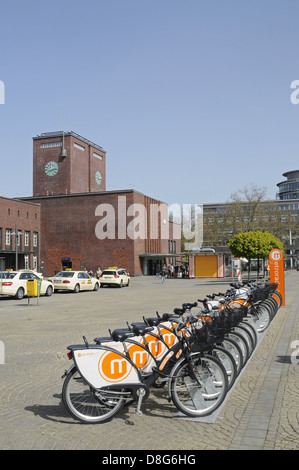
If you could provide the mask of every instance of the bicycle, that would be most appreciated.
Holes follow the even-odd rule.
[[[62,393],[63,402],[67,410],[73,418],[85,423],[98,423],[107,421],[117,414],[124,405],[130,400],[137,401],[136,413],[142,415],[141,406],[144,399],[148,397],[151,385],[161,376],[168,378],[169,386],[169,395],[176,407],[188,416],[206,416],[218,408],[225,398],[228,390],[228,378],[224,367],[218,359],[205,352],[207,346],[198,342],[196,329],[188,336],[182,335],[177,343],[167,350],[150,372],[145,373],[140,370],[127,353],[108,346],[102,343],[90,345],[84,336],[84,344],[68,346],[68,355],[74,362],[70,368],[65,372]],[[121,342],[134,339],[136,332],[128,330],[118,330],[114,338]],[[177,328],[178,332],[187,326],[187,322],[180,322]],[[153,332],[152,327],[146,327],[146,333]],[[188,324],[189,330],[192,319]]]
[[[183,304],[182,308],[175,308],[174,311],[175,316],[165,313],[161,318],[156,311],[157,316],[153,317],[143,318],[145,323],[148,325],[156,327],[158,335],[164,339],[169,345],[172,345],[179,341],[176,329],[177,323],[175,320],[185,314],[189,314],[193,315],[190,304]],[[225,367],[228,378],[228,390],[232,387],[238,374],[237,365],[237,358],[225,345],[217,343],[216,338],[212,331],[213,338],[209,339],[210,348],[209,349],[209,354],[213,355],[219,359]],[[198,333],[203,341],[207,341],[207,333],[205,329],[205,321],[198,321],[197,317],[193,316],[194,321],[193,328],[200,330]],[[165,385],[166,379],[159,378],[155,384],[156,387]],[[183,334],[188,335],[188,324]],[[241,350],[237,352],[241,355]],[[169,319],[173,320],[170,323]]]

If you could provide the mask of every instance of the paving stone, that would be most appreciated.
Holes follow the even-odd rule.
[[[71,364],[66,357],[66,345],[80,343],[84,334],[90,342],[97,336],[107,336],[108,328],[126,327],[126,322],[141,321],[143,316],[154,316],[157,310],[161,313],[170,312],[184,302],[194,301],[210,293],[222,291],[229,287],[229,279],[166,280],[164,286],[154,277],[132,278],[130,287],[122,289],[101,289],[97,292],[73,294],[55,293],[51,298],[39,298],[39,305],[28,305],[28,300],[0,299],[0,338],[5,344],[5,364],[0,364],[0,450],[8,450],[76,450],[147,450],[256,449],[299,449],[299,365],[290,363],[291,342],[299,339],[299,271],[286,273],[286,305],[280,309],[231,393],[226,399],[216,420],[212,423],[174,419],[177,411],[172,403],[167,401],[167,390],[153,390],[144,405],[142,418],[135,414],[136,404],[129,405],[111,421],[97,425],[84,425],[73,420],[64,409],[61,399],[62,375]]]

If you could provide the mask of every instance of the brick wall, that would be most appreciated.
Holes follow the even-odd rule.
[[[19,268],[24,267],[23,262],[24,254],[29,255],[29,263],[30,267],[33,267],[32,258],[33,254],[39,258],[40,219],[40,205],[27,202],[22,202],[18,200],[0,197],[0,249],[2,257],[8,257],[11,253],[11,257],[6,259],[11,263],[15,263],[14,256],[16,247],[15,243],[16,239],[15,235],[11,235],[11,241],[10,245],[6,245],[5,240],[6,229],[10,229],[14,234],[16,230],[21,231],[20,242],[18,249],[20,261],[19,262]],[[24,236],[25,232],[30,232],[29,245],[25,247]],[[33,247],[33,234],[38,233],[38,245]],[[8,269],[16,266],[10,266],[6,263],[5,269]]]
[[[165,221],[159,217],[155,222],[158,226],[157,239],[150,239],[152,219],[150,211],[150,204],[160,204],[160,202],[150,198],[136,191],[120,191],[35,198],[30,199],[41,204],[41,224],[42,228],[41,239],[41,259],[44,265],[45,275],[51,275],[62,269],[62,258],[70,258],[72,262],[72,268],[77,270],[84,268],[95,271],[99,265],[102,269],[112,266],[125,267],[133,275],[142,274],[139,254],[147,252],[156,253],[168,253],[168,239],[161,239],[161,225]],[[134,239],[134,234],[140,234],[143,222],[147,230],[144,237]],[[145,207],[144,218],[140,215],[137,209]],[[129,237],[128,233],[129,226],[131,230]],[[137,203],[141,206],[132,206]],[[103,238],[99,239],[102,233]]]
[[[57,147],[45,147],[45,145],[62,143],[62,136],[59,135],[55,137],[41,138],[35,137],[33,140],[33,196],[70,194],[75,193],[106,191],[106,155],[105,151],[95,147],[80,139],[72,135],[66,135],[64,138],[64,147],[67,152],[67,156],[63,158],[61,156],[62,145]],[[50,160],[58,164],[58,172],[53,176],[46,175],[45,170],[45,166]],[[98,185],[95,176],[95,172],[100,172],[102,180]]]

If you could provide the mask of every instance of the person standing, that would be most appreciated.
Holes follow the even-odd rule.
[[[96,272],[96,276],[98,280],[99,279],[101,274],[102,274],[101,268],[99,267],[98,267]]]
[[[165,264],[164,264],[162,269],[161,272],[161,280],[162,284],[164,284],[166,275],[167,275],[167,268]]]

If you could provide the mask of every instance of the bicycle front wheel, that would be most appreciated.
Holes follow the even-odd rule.
[[[114,416],[122,407],[124,403],[122,395],[116,392],[107,393],[92,389],[82,378],[75,366],[66,377],[63,385],[62,394],[63,403],[72,417],[84,423],[98,423],[106,421]]]
[[[225,348],[221,346],[217,345],[216,347],[215,345],[211,354],[219,359],[226,371],[227,376],[228,380],[228,389],[229,391],[232,387],[236,379],[237,375],[237,364],[232,354]]]
[[[218,359],[207,354],[192,353],[188,359],[183,359],[176,364],[172,370],[169,382],[169,393],[172,400],[177,409],[187,416],[194,417],[203,417],[209,415],[219,407],[225,398],[228,390],[228,380],[225,368]]]

